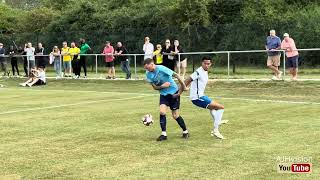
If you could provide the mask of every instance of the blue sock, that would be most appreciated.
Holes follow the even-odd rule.
[[[165,132],[166,130],[166,115],[161,115],[160,113],[160,125],[162,132]]]
[[[183,131],[186,131],[187,129],[184,121],[182,117],[180,115],[176,120],[180,127],[181,127]]]

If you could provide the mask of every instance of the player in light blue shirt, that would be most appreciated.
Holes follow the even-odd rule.
[[[166,67],[161,65],[154,64],[153,60],[149,58],[144,60],[144,68],[147,70],[146,75],[146,79],[152,86],[156,90],[160,92],[160,125],[162,131],[161,135],[157,139],[157,141],[167,140],[166,125],[166,113],[167,107],[171,107],[170,108],[172,112],[172,116],[177,122],[182,129],[182,137],[186,139],[189,137],[189,134],[183,119],[179,114],[180,100],[180,95],[186,88],[185,84],[178,74]],[[173,77],[177,78],[180,84],[180,90],[178,87],[173,78]]]

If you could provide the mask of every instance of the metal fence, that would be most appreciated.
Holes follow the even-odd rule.
[[[267,60],[266,50],[249,50],[245,51],[222,51],[200,52],[194,52],[178,53],[178,61],[180,61],[181,54],[187,57],[188,61],[187,75],[192,73],[200,64],[202,56],[209,56],[213,57],[214,63],[212,76],[209,78],[216,79],[265,79],[269,77],[271,72],[266,66],[266,58]],[[309,52],[320,53],[320,48],[314,48],[312,49],[298,49],[300,58],[300,64],[299,69],[302,73],[299,79],[320,79],[320,60],[315,66],[311,67],[304,64],[308,64],[308,59],[303,59]],[[104,72],[106,69],[104,61],[105,54],[87,54],[88,68],[89,69],[88,78],[93,79],[104,79],[105,77]],[[145,70],[143,68],[143,58],[145,54],[123,54],[129,57],[130,61],[130,66],[132,70],[133,79],[143,79]],[[249,59],[254,56],[255,58],[258,54],[262,63],[259,63],[253,66],[247,66],[236,64],[237,58]],[[53,65],[48,63],[49,55],[43,55],[47,60],[47,77],[54,77]],[[277,50],[281,52],[282,58],[281,67],[284,73],[284,78],[286,78],[286,60],[285,51],[281,50]],[[115,63],[117,74],[121,74],[121,71],[119,67],[120,63],[116,57]],[[15,56],[19,59],[19,66],[21,67],[24,61],[22,57],[26,57],[26,55]],[[60,70],[59,74],[62,74],[63,67],[62,66],[62,55],[60,55]],[[29,62],[27,62],[27,70],[30,71]],[[175,70],[180,73],[180,66]],[[13,56],[4,56],[8,59]],[[34,55],[36,57],[41,55]]]

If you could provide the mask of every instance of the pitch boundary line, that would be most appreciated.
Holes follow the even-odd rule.
[[[16,113],[25,112],[29,111],[42,110],[56,108],[72,106],[79,105],[90,104],[104,102],[106,101],[111,102],[119,101],[128,100],[136,99],[146,97],[145,95],[141,96],[138,96],[125,98],[113,99],[107,99],[91,101],[84,101],[76,103],[65,104],[50,106],[44,107],[28,108],[29,109],[13,110],[4,112],[0,112],[0,116],[1,115]]]
[[[320,103],[316,102],[300,101],[295,101],[277,100],[259,99],[244,98],[238,97],[240,98],[234,97],[214,97],[214,99],[220,99],[235,100],[239,100],[255,102],[264,102],[277,103],[296,104],[315,105],[320,105]],[[150,96],[159,96],[159,94],[142,93],[126,92],[107,91],[90,91],[82,90],[78,91],[72,90],[58,90],[50,89],[46,90],[42,89],[20,89],[18,90],[44,91],[64,92],[77,92],[90,93],[94,93],[119,94],[139,95]],[[184,97],[190,97],[188,96],[181,96]],[[11,88],[6,88],[9,89]]]

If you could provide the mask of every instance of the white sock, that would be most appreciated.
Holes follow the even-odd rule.
[[[164,136],[168,136],[167,135],[166,131],[162,131],[162,133],[160,133]]]
[[[186,131],[183,131],[183,135],[184,134],[188,133],[188,130],[184,130]]]
[[[211,110],[210,113],[214,121],[214,129],[218,129],[219,127],[219,125],[222,119],[222,114],[223,116],[224,109],[219,109],[221,110]]]

